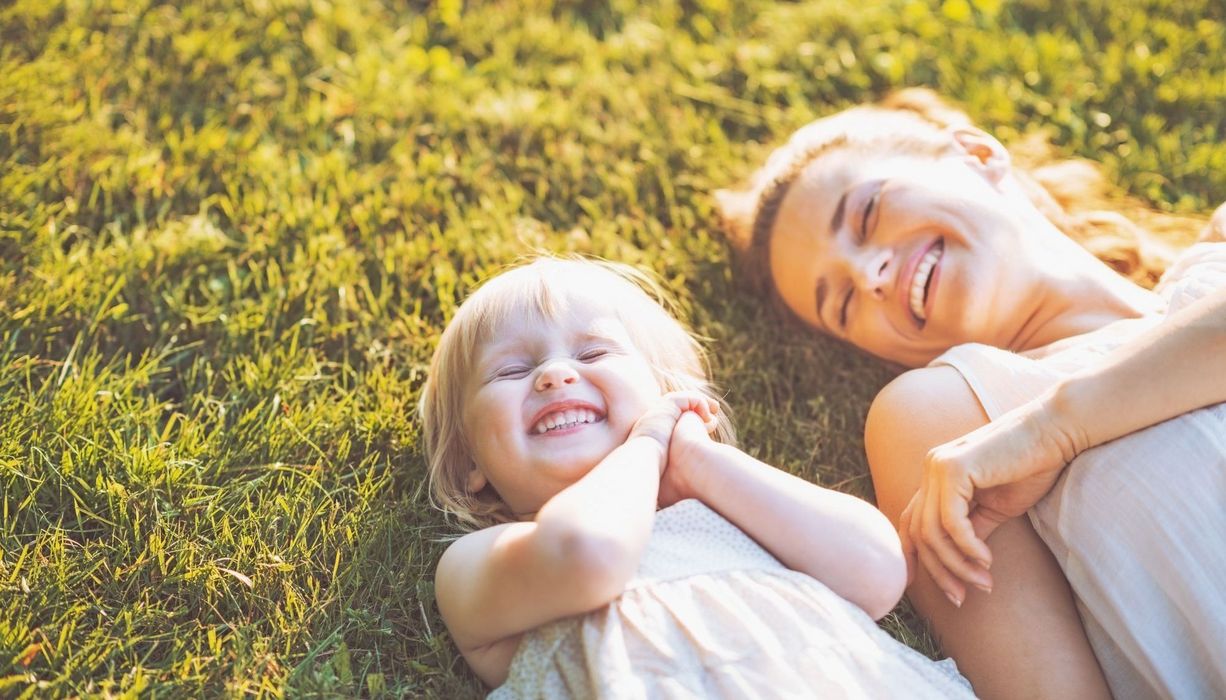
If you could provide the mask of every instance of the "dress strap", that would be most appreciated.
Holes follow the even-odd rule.
[[[929,366],[950,366],[957,370],[967,382],[991,421],[1038,395],[1054,384],[1060,376],[1032,359],[998,348],[976,343],[967,343],[950,349],[931,362]]]

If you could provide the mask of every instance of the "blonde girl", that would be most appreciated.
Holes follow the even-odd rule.
[[[890,638],[872,622],[893,608],[904,587],[905,568],[898,539],[882,514],[859,499],[814,485],[760,462],[734,446],[728,415],[709,388],[701,348],[668,311],[659,289],[631,268],[604,262],[542,258],[491,278],[462,305],[442,335],[420,405],[434,495],[443,508],[469,531],[449,546],[436,568],[437,605],[456,644],[476,675],[494,690],[491,697],[970,697],[969,687],[948,665],[934,663]]]

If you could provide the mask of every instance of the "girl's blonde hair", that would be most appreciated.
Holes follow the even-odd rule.
[[[926,88],[911,88],[894,93],[878,104],[859,106],[816,121],[795,132],[786,145],[775,150],[742,190],[720,190],[715,194],[728,238],[738,253],[738,265],[750,284],[782,305],[769,270],[770,239],[778,209],[792,183],[814,159],[832,150],[853,149],[869,154],[942,155],[951,146],[945,130],[971,124],[969,117]],[[1056,160],[1044,140],[1032,138],[1013,148],[1014,173],[1030,200],[1056,227],[1121,274],[1146,287],[1153,287],[1174,256],[1175,247],[1153,234],[1182,243],[1190,242],[1196,229],[1205,223],[1199,219],[1155,212],[1135,200],[1110,193],[1096,164],[1080,160]],[[1145,223],[1154,233],[1136,224],[1132,219]]]
[[[733,444],[734,434],[727,410],[709,382],[707,356],[698,341],[675,317],[676,303],[652,277],[632,267],[602,260],[540,256],[493,276],[468,297],[445,328],[435,352],[419,406],[423,428],[431,494],[436,505],[453,517],[463,529],[473,530],[516,519],[490,485],[473,494],[467,488],[468,475],[476,466],[463,432],[462,417],[466,383],[480,348],[496,336],[507,319],[528,317],[546,322],[558,319],[573,303],[595,302],[615,316],[627,330],[634,345],[647,360],[663,392],[683,390],[699,391],[722,404],[714,439]]]

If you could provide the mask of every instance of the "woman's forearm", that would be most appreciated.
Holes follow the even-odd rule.
[[[1201,407],[1226,401],[1226,289],[1222,289],[1185,307],[1158,326],[1119,347],[1100,364],[1067,378],[1040,399],[1043,407],[1072,440],[1076,453]]]

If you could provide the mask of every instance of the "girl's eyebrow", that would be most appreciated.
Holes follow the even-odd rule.
[[[589,330],[577,336],[580,341],[597,341],[613,343],[619,342],[617,338],[614,335],[596,330]]]

